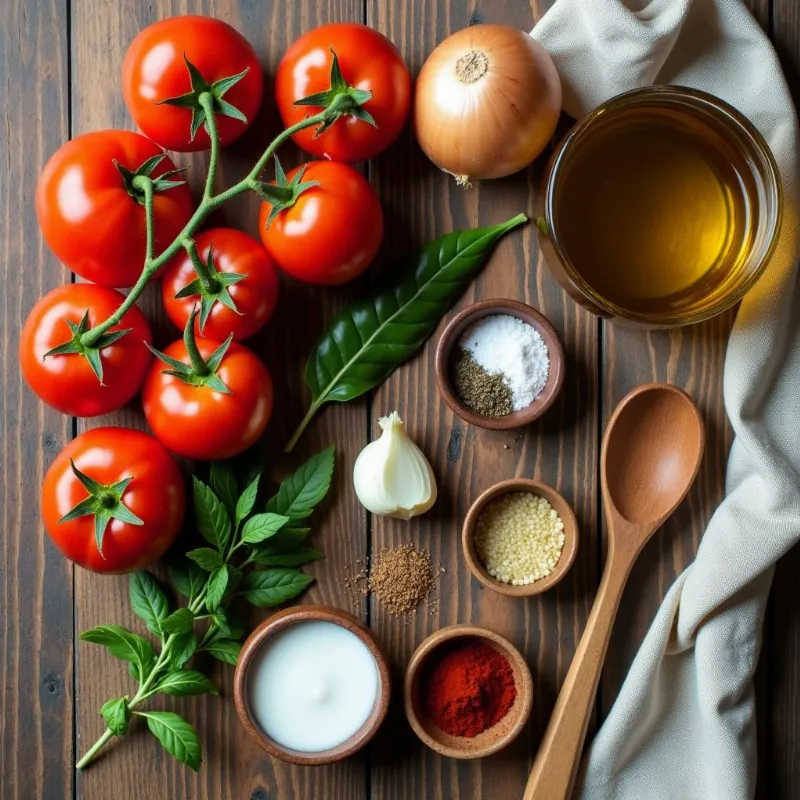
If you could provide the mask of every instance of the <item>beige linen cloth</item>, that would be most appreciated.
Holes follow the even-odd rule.
[[[736,800],[753,797],[756,778],[755,707],[752,680],[759,652],[763,617],[775,562],[800,539],[800,292],[797,287],[798,235],[798,129],[791,98],[771,44],[739,0],[653,0],[647,4],[609,0],[557,0],[532,33],[553,56],[564,85],[564,109],[577,119],[612,95],[647,84],[676,84],[702,89],[719,96],[748,116],[768,140],[782,173],[785,197],[785,219],[777,251],[766,273],[741,305],[727,350],[724,373],[724,402],[736,435],[727,470],[726,497],[708,525],[695,560],[670,589],[636,657],[617,700],[588,752],[576,796],[592,800]]]

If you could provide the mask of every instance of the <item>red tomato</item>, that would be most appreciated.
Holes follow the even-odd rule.
[[[240,111],[247,119],[246,123],[220,113],[215,114],[221,144],[226,145],[238,139],[253,121],[261,104],[263,88],[263,74],[257,55],[246,39],[232,27],[223,21],[203,16],[176,16],[155,23],[142,30],[132,42],[124,58],[122,80],[125,103],[137,126],[149,137],[167,149],[182,152],[209,149],[210,139],[202,126],[191,141],[192,110],[166,104],[158,105],[161,101],[185,95],[193,89],[184,56],[196,67],[209,85],[249,69],[246,75],[222,94],[222,99]]]
[[[183,478],[177,464],[164,447],[152,437],[140,431],[116,427],[102,427],[87,431],[74,439],[60,452],[45,475],[41,493],[42,515],[46,531],[57,548],[68,558],[86,569],[110,574],[137,571],[158,560],[174,540],[182,524],[185,508],[185,491]],[[79,471],[111,491],[106,494],[104,504],[98,496],[98,505],[112,512],[126,510],[140,520],[141,525],[111,516],[103,529],[102,552],[98,549],[95,532],[95,515],[91,512],[72,520],[59,522],[67,514],[91,495],[70,466],[71,458]],[[115,504],[113,486],[127,478],[131,479]]]
[[[135,305],[124,315],[120,323],[109,330],[132,329],[128,334],[100,350],[103,378],[102,384],[93,371],[87,358],[79,353],[45,356],[48,351],[71,340],[73,336],[67,321],[79,324],[88,310],[88,327],[101,323],[117,310],[125,298],[116,290],[90,284],[71,284],[56,288],[40,299],[28,315],[20,338],[19,357],[24,376],[32,390],[46,403],[65,414],[82,417],[89,417],[111,412],[128,402],[137,392],[143,383],[151,357],[145,343],[153,342],[150,328],[142,312]]]
[[[331,48],[336,52],[343,77],[349,86],[373,92],[373,97],[362,106],[375,120],[377,127],[352,116],[341,117],[332,127],[315,139],[315,128],[307,128],[292,136],[296,144],[313,155],[338,161],[355,162],[371,158],[389,146],[398,136],[408,115],[411,95],[411,78],[401,55],[392,42],[380,33],[364,25],[352,23],[335,23],[318,27],[300,38],[290,47],[279,65],[275,80],[275,88],[278,108],[286,128],[317,112],[320,108],[293,105],[296,101],[330,88]]]
[[[89,281],[111,287],[131,287],[142,273],[146,252],[146,226],[144,205],[129,194],[123,177],[114,164],[115,160],[132,172],[149,159],[163,153],[155,144],[139,134],[126,131],[108,130],[81,135],[62,146],[49,160],[40,177],[36,194],[36,210],[43,235],[49,247],[68,268]],[[154,205],[156,256],[174,240],[189,219],[193,211],[190,191],[185,184],[155,194]],[[150,176],[156,178],[175,168],[169,158],[165,157]]]
[[[218,228],[204,231],[195,237],[195,243],[201,259],[206,264],[211,253],[216,270],[224,275],[237,274],[247,276],[242,280],[227,287],[219,285],[219,292],[227,291],[236,307],[236,311],[215,299],[204,328],[200,331],[199,320],[195,323],[195,334],[222,341],[231,333],[238,342],[255,334],[272,316],[277,302],[278,290],[278,279],[273,260],[259,242],[242,232],[228,228]],[[162,297],[167,314],[175,325],[183,331],[194,307],[200,300],[198,294],[176,299],[176,294],[198,278],[189,256],[184,252],[172,260],[162,276]]]
[[[319,185],[303,192],[292,207],[280,212],[267,227],[272,204],[262,201],[259,217],[259,231],[264,245],[282,270],[296,278],[312,284],[332,285],[345,283],[362,273],[374,258],[380,246],[383,233],[383,215],[378,197],[367,180],[349,166],[337,162],[319,161],[307,165],[301,182],[319,181]],[[291,181],[299,168],[288,174],[287,179]]]
[[[199,460],[220,460],[234,456],[254,444],[264,431],[272,414],[273,402],[272,380],[265,366],[252,351],[234,341],[225,354],[216,373],[229,390],[229,395],[202,385],[198,386],[187,384],[175,375],[167,374],[168,366],[158,361],[154,362],[146,378],[143,390],[143,406],[146,419],[156,437],[172,451],[188,458]],[[190,361],[183,341],[176,341],[164,351],[165,355],[189,365]],[[206,361],[221,344],[217,341],[198,337],[196,346]]]

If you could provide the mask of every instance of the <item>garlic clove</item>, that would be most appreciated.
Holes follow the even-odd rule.
[[[378,421],[383,433],[379,438],[366,446],[359,455],[354,466],[353,477],[355,491],[362,505],[374,514],[405,519],[409,519],[430,509],[436,500],[437,492],[435,477],[427,459],[420,449],[409,437],[401,419],[396,411]]]

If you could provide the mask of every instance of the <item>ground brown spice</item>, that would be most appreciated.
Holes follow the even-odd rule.
[[[403,544],[394,549],[381,551],[373,561],[368,583],[368,588],[392,615],[409,614],[427,600],[435,582],[429,553],[418,549],[412,544]]]
[[[489,373],[475,360],[468,350],[459,350],[452,365],[451,376],[454,390],[463,403],[475,412],[484,416],[500,417],[510,414],[513,410],[511,389],[506,384],[500,374]]]
[[[432,615],[438,611],[438,599],[433,592],[437,578],[447,570],[442,567],[434,574],[429,553],[419,549],[412,544],[404,544],[395,548],[382,550],[373,560],[371,566],[368,558],[359,558],[352,564],[346,564],[342,584],[348,596],[353,613],[362,614],[367,610],[362,606],[371,591],[380,603],[394,616],[405,616],[409,622],[412,614],[423,603]]]

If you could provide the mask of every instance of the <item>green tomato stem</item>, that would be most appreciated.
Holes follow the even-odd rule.
[[[144,203],[146,226],[146,264],[153,260],[154,252],[154,197],[153,182],[149,177],[138,175],[133,180],[133,184],[135,188],[140,188],[144,194]]]
[[[220,291],[221,286],[218,280],[211,275],[207,266],[199,254],[194,239],[188,238],[182,243],[191,261],[197,275],[202,284],[205,291],[209,294],[215,294]]]
[[[205,113],[205,124],[208,132],[211,145],[209,165],[206,180],[203,196],[205,202],[211,200],[213,193],[213,189],[215,182],[219,159],[219,151],[220,145],[218,129],[217,129],[213,97],[210,92],[203,92],[199,95],[198,100]]]
[[[211,371],[198,348],[194,331],[194,324],[197,313],[196,308],[191,314],[184,330],[183,337],[184,346],[188,354],[193,374],[202,377],[209,375]]]

